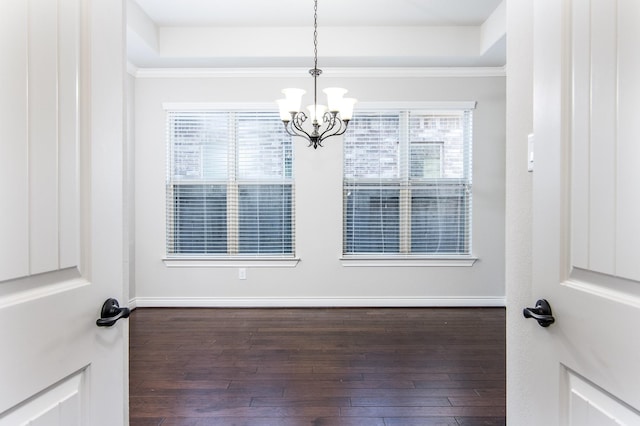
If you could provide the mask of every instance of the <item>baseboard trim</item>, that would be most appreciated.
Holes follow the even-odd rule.
[[[504,297],[481,297],[459,298],[455,297],[429,298],[222,298],[200,297],[182,297],[178,298],[166,297],[138,297],[130,300],[130,306],[141,307],[193,307],[246,308],[311,307],[503,307],[507,305]]]

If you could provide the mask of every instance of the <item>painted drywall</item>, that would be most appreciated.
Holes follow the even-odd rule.
[[[532,292],[532,271],[531,267],[532,245],[532,174],[527,171],[527,135],[533,131],[533,2],[529,0],[510,0],[507,4],[507,64],[507,110],[506,177],[506,261],[507,335],[507,424],[521,424],[524,419],[535,419],[538,415],[532,411],[529,396],[539,384],[531,381],[531,353],[522,349],[531,347],[533,326],[521,316],[523,307],[535,304],[536,299]]]
[[[162,260],[165,254],[165,173],[166,139],[164,102],[274,102],[283,87],[301,87],[311,91],[312,78],[248,77],[164,78],[155,77],[137,78],[135,85],[135,299],[138,306],[234,306],[447,305],[504,304],[505,77],[333,78],[322,75],[320,81],[321,87],[338,86],[349,88],[351,95],[365,102],[478,101],[474,116],[473,237],[473,253],[479,260],[471,267],[346,267],[341,263],[342,203],[342,146],[341,139],[328,140],[323,148],[314,151],[301,142],[294,147],[296,190],[296,253],[300,260],[296,267],[248,268],[246,280],[239,280],[238,268],[168,268]]]

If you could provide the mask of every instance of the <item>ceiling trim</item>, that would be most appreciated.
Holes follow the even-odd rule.
[[[323,78],[331,77],[346,78],[414,78],[437,77],[506,77],[506,66],[500,67],[409,67],[403,68],[399,67],[377,68],[323,68]],[[128,71],[137,78],[274,78],[286,78],[305,77],[309,75],[308,69],[304,68],[139,68]]]

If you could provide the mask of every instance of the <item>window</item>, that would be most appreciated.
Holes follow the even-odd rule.
[[[379,111],[359,112],[350,123],[344,142],[343,199],[343,251],[345,255],[434,256],[467,256],[471,254],[471,229],[472,173],[471,166],[472,110],[466,109],[439,111]]]
[[[181,111],[167,111],[168,151],[168,169],[166,186],[167,254],[171,257],[191,257],[195,256],[214,257],[288,257],[294,255],[294,215],[291,137],[285,132],[277,114],[265,112]]]

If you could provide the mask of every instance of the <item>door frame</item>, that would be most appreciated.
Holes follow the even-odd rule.
[[[527,350],[535,350],[532,344],[534,340],[533,329],[522,317],[522,307],[533,306],[536,300],[532,290],[532,254],[533,190],[532,173],[527,171],[528,153],[528,137],[533,131],[533,26],[534,0],[507,0],[506,9],[507,41],[506,94],[506,162],[505,263],[505,292],[507,311],[506,325],[507,329],[507,424],[522,424],[524,418],[534,423],[538,413],[526,397],[535,393],[539,384],[530,380],[528,373],[530,366],[530,354]]]
[[[91,97],[83,102],[90,107],[80,122],[88,124],[84,137],[91,141],[91,149],[83,160],[91,163],[89,186],[91,222],[87,223],[91,237],[90,259],[85,263],[93,267],[88,273],[94,285],[101,289],[101,301],[111,298],[119,299],[121,306],[127,306],[130,298],[128,292],[128,269],[125,263],[128,242],[126,221],[130,218],[126,211],[127,181],[127,148],[126,67],[126,0],[82,0],[85,8],[86,40],[90,40],[85,64],[92,79],[86,83],[84,93]],[[94,361],[101,365],[92,372],[91,380],[107,384],[110,375],[121,373],[121,388],[115,390],[121,395],[119,407],[115,411],[94,401],[108,400],[114,390],[106,386],[92,385],[92,418],[106,424],[129,424],[129,403],[128,320],[121,320],[112,327],[99,329],[97,346],[115,344],[115,340],[122,340],[121,352],[115,360],[105,356]],[[115,235],[105,223],[113,224],[118,231]],[[96,306],[98,314],[101,306]]]

